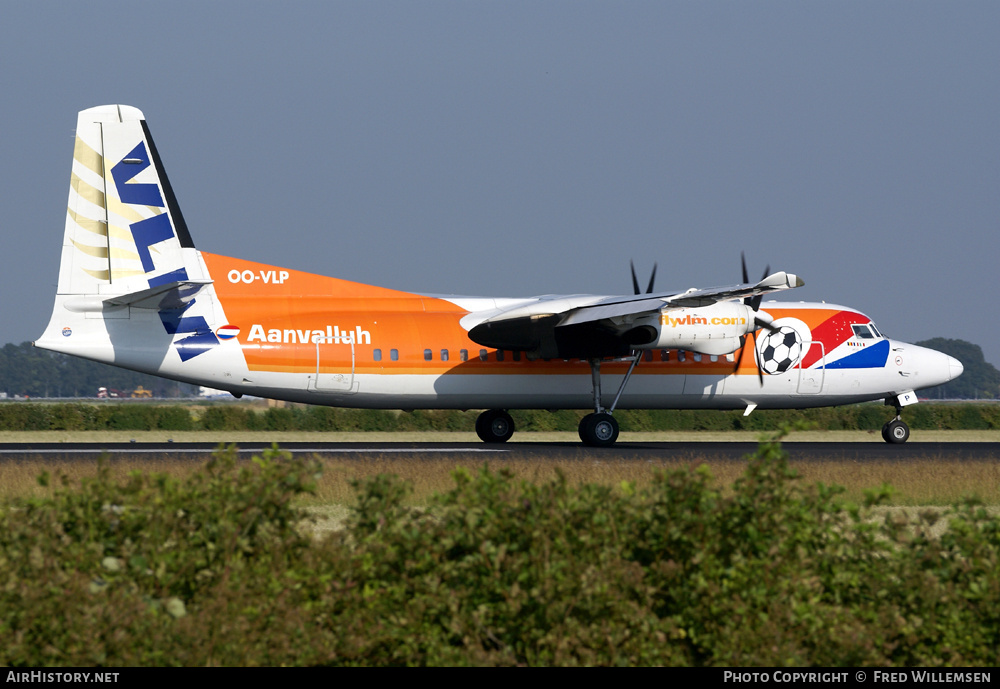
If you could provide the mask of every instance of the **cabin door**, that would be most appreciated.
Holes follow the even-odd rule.
[[[822,392],[825,378],[825,349],[823,343],[819,341],[808,342],[808,341],[803,343],[803,355],[796,366],[799,372],[797,392],[801,394],[818,394]],[[820,358],[812,367],[805,369],[801,368],[801,362],[805,359],[805,355],[810,352],[812,347],[818,347],[820,351]]]
[[[309,390],[319,392],[338,392],[348,394],[358,392],[358,383],[355,377],[355,348],[353,339],[349,342],[343,342],[343,338],[313,336],[316,348],[316,369],[309,381]]]

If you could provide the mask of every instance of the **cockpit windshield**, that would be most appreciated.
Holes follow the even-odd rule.
[[[855,336],[861,339],[873,339],[876,337],[867,324],[853,324],[852,326]]]
[[[862,339],[880,339],[884,337],[877,328],[873,321],[866,324],[853,324],[852,327],[855,337]]]

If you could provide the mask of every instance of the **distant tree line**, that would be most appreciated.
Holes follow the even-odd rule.
[[[112,366],[35,348],[29,341],[17,345],[10,343],[0,348],[0,392],[7,392],[9,397],[95,397],[100,386],[129,392],[140,386],[153,392],[154,396],[170,398],[198,395],[197,386],[172,381],[156,376],[131,371]],[[925,390],[920,395],[933,399],[1000,399],[1000,371],[985,361],[981,347],[963,340],[934,338],[916,344],[941,351],[961,361],[966,370],[961,377],[946,384]]]
[[[141,385],[144,389],[151,390],[156,397],[179,397],[197,395],[198,387],[154,376],[36,348],[29,341],[18,345],[10,343],[0,348],[0,392],[6,392],[9,397],[62,397],[66,398],[87,397],[96,397],[99,387],[113,388],[126,392],[131,392]]]

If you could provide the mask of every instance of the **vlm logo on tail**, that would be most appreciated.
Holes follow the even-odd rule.
[[[201,266],[140,110],[126,106],[110,105],[82,110],[78,118],[58,292],[69,312],[85,314],[84,321],[73,328],[74,341],[98,338],[97,319],[112,321],[141,320],[140,310],[155,312],[182,363],[219,344],[208,321],[212,309],[196,303],[195,295],[211,281]],[[118,350],[113,359],[122,361],[128,355]]]
[[[110,170],[118,203],[109,198],[109,215],[120,215],[127,222],[137,257],[148,288],[165,288],[165,295],[174,297],[162,300],[157,309],[165,332],[175,337],[173,345],[182,362],[208,351],[220,342],[204,315],[191,313],[197,301],[194,297],[198,290],[188,284],[190,279],[184,254],[184,240],[177,231],[177,224],[184,224],[175,202],[171,204],[172,192],[143,119],[123,119],[118,125],[104,126],[105,151],[113,141],[115,149],[120,140],[139,140]],[[135,270],[118,271],[122,277],[134,274]],[[115,283],[116,271],[111,270],[112,282]],[[186,226],[182,232],[187,238]],[[140,217],[151,212],[148,217]]]

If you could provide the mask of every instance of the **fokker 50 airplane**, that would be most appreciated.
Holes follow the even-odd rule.
[[[888,442],[905,442],[910,430],[899,417],[902,407],[918,401],[913,390],[945,383],[963,372],[960,362],[939,352],[885,338],[866,315],[851,309],[824,303],[760,303],[763,295],[803,285],[797,276],[780,271],[750,284],[744,263],[743,284],[675,292],[641,292],[633,271],[634,294],[619,296],[565,295],[516,299],[438,296],[392,290],[199,251],[194,246],[141,111],[133,107],[108,104],[79,112],[57,294],[50,322],[36,346],[168,378],[249,395],[331,406],[401,409],[428,408],[484,409],[475,426],[485,442],[505,442],[515,429],[507,409],[593,408],[578,427],[584,444],[610,446],[619,436],[615,408],[777,409],[828,406],[883,399],[898,411],[881,433]]]

